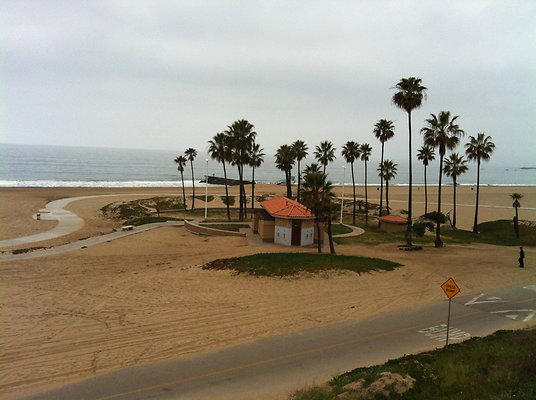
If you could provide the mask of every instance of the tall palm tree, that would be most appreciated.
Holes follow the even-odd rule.
[[[373,132],[375,136],[381,143],[381,158],[380,165],[383,165],[384,157],[384,145],[387,140],[391,139],[394,135],[394,126],[393,121],[388,120],[384,119],[380,119],[374,126]],[[383,196],[383,176],[384,175],[380,174],[381,185],[380,190],[380,201],[379,216],[382,216]]]
[[[326,174],[326,167],[329,163],[334,161],[336,157],[335,154],[335,148],[332,142],[328,141],[324,141],[315,147],[315,151],[314,154],[319,163],[323,165],[323,173]]]
[[[194,173],[193,162],[195,158],[197,155],[197,151],[193,148],[188,148],[185,152],[185,156],[186,156],[188,161],[190,161],[192,176],[192,189],[193,193],[192,198],[192,204],[191,208],[192,212],[194,210],[195,196],[195,186]]]
[[[348,141],[343,146],[341,151],[341,155],[345,158],[346,162],[351,164],[352,183],[353,189],[353,217],[352,222],[354,226],[356,223],[356,196],[355,185],[354,168],[354,164],[355,160],[359,158],[361,154],[360,151],[360,147],[358,143],[353,141]]]
[[[491,141],[492,137],[487,136],[483,133],[478,133],[477,137],[469,136],[469,143],[465,144],[466,150],[467,159],[477,161],[477,186],[476,201],[475,214],[473,228],[473,233],[478,233],[477,225],[478,225],[479,190],[480,176],[480,170],[481,160],[488,161],[495,148],[495,144]]]
[[[421,106],[423,100],[426,96],[426,92],[427,88],[422,85],[422,81],[420,78],[410,77],[408,78],[402,78],[395,87],[397,91],[392,98],[393,103],[398,107],[406,111],[408,115],[409,145],[409,182],[408,205],[408,223],[406,233],[406,246],[412,246],[412,139],[411,116],[411,112]]]
[[[255,188],[255,168],[259,168],[264,161],[265,152],[263,154],[264,149],[260,147],[259,143],[252,146],[249,164],[252,168],[252,190],[251,194],[252,200],[251,208],[253,214],[254,210],[254,202],[255,198],[254,194]]]
[[[307,206],[312,211],[315,216],[316,228],[318,235],[317,248],[319,253],[321,253],[321,242],[322,232],[320,229],[320,221],[327,221],[328,225],[328,235],[331,255],[335,253],[332,237],[331,220],[332,200],[335,196],[332,191],[333,187],[332,183],[326,179],[326,175],[322,172],[318,172],[312,172],[304,175],[304,181],[302,187],[301,199],[303,204]]]
[[[183,198],[183,206],[185,210],[187,208],[186,204],[186,200],[184,182],[183,174],[185,169],[187,159],[184,156],[180,155],[182,156],[177,156],[173,161],[177,164],[177,168],[181,175],[182,186]]]
[[[386,210],[388,215],[390,213],[388,191],[388,185],[389,181],[395,178],[397,173],[397,166],[399,165],[390,160],[384,160],[378,167],[379,176],[385,180],[386,192]]]
[[[418,152],[417,157],[423,163],[424,167],[424,173],[425,195],[425,214],[429,213],[427,207],[428,202],[427,189],[427,169],[429,162],[435,160],[435,153],[433,147],[424,144]]]
[[[365,178],[365,221],[368,226],[368,191],[367,174],[368,176],[367,169],[367,163],[369,160],[371,154],[372,148],[369,144],[361,144],[359,148],[360,152],[360,157],[363,162],[364,160],[364,166],[365,166],[364,170]]]
[[[292,198],[291,173],[295,158],[291,146],[287,145],[281,145],[278,149],[275,155],[276,161],[276,167],[281,170],[285,172],[287,195],[288,198]]]
[[[524,197],[524,196],[518,193],[514,193],[509,196],[514,200],[514,201],[512,205],[515,209],[514,228],[517,240],[518,239],[520,238],[519,229],[518,209],[521,205],[519,201],[520,199]]]
[[[440,220],[439,216],[441,212],[441,195],[443,168],[443,161],[447,149],[452,150],[457,146],[460,137],[464,135],[464,131],[457,125],[456,121],[459,116],[455,116],[451,118],[450,111],[442,111],[437,115],[431,113],[431,118],[426,120],[426,126],[420,130],[424,135],[424,144],[439,149],[440,162],[438,188],[438,218],[436,222],[436,232],[435,247],[442,247],[443,243],[440,236]]]
[[[312,163],[308,165],[304,168],[304,175],[311,174],[309,173],[321,172],[320,166],[316,163]]]
[[[461,156],[457,153],[452,153],[445,161],[445,165],[443,169],[445,175],[451,177],[453,180],[453,184],[454,188],[453,193],[453,214],[452,227],[456,228],[456,195],[457,181],[457,177],[464,173],[468,171],[467,161],[463,159],[463,156]]]
[[[230,153],[227,136],[224,132],[222,132],[215,135],[212,140],[209,140],[209,145],[208,152],[212,159],[216,160],[222,163],[223,167],[226,198],[227,212],[227,217],[229,221],[231,221],[228,189],[226,169],[226,162],[228,162],[230,158]]]
[[[301,161],[307,157],[308,153],[308,146],[304,142],[300,140],[296,140],[292,145],[292,150],[295,158],[297,162],[298,185],[297,196],[298,203],[300,199],[301,172],[300,169],[301,165]]]
[[[247,211],[246,197],[244,185],[244,166],[249,164],[250,153],[257,134],[254,130],[254,125],[243,119],[235,121],[230,127],[229,125],[226,133],[229,138],[229,142],[231,151],[231,163],[237,166],[239,177],[240,194],[239,217],[240,221],[243,221],[246,215]]]

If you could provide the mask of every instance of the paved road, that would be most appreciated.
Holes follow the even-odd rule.
[[[286,335],[272,337],[233,347],[168,361],[130,368],[102,375],[30,397],[25,400],[52,399],[160,399],[257,398],[270,393],[291,391],[299,387],[328,379],[334,375],[357,367],[379,363],[406,354],[442,346],[445,342],[448,301],[444,301],[422,307],[382,314],[362,320],[346,322]],[[499,329],[533,326],[536,321],[536,284],[464,296],[459,295],[453,299],[450,334],[451,342],[489,334]]]

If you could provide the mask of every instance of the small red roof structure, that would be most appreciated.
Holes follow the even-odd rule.
[[[389,215],[387,216],[378,217],[378,220],[389,223],[396,224],[407,224],[408,221],[407,218],[396,216]]]
[[[261,203],[261,206],[273,217],[291,219],[313,219],[314,217],[313,213],[306,207],[300,203],[282,196],[267,200]]]

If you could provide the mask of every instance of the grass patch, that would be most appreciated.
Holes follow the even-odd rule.
[[[331,229],[332,227],[332,234],[335,235],[344,234],[352,232],[352,229],[344,225],[338,224],[332,224]],[[327,234],[328,229],[326,225],[324,229]]]
[[[229,197],[224,196],[220,196],[221,199],[224,205],[226,205],[233,206],[235,203],[235,196],[227,196]],[[228,199],[228,203],[227,201]]]
[[[175,218],[169,217],[164,217],[146,216],[148,217],[143,217],[131,219],[124,222],[123,224],[124,226],[129,225],[138,226],[151,223],[154,223],[170,221],[182,221],[182,219]]]
[[[452,243],[462,243],[466,244],[475,243],[484,243],[496,245],[511,246],[536,246],[536,223],[527,221],[520,221],[520,239],[516,239],[512,220],[498,220],[479,224],[478,227],[479,234],[475,234],[470,231],[455,229],[448,227],[442,228],[442,234]]]
[[[242,228],[250,228],[250,224],[224,224],[226,223],[218,224],[208,224],[202,223],[198,225],[205,227],[222,230],[229,231],[238,232]]]
[[[536,329],[517,331],[501,331],[484,338],[476,338],[438,350],[407,356],[376,366],[365,368],[359,368],[334,378],[323,389],[315,388],[301,390],[290,396],[290,400],[332,400],[345,391],[344,386],[363,378],[368,383],[375,381],[381,372],[391,372],[410,376],[416,380],[414,388],[405,393],[388,397],[403,400],[428,400],[432,399],[453,400],[471,400],[475,399],[498,400],[520,399],[527,400],[536,398]]]
[[[384,243],[405,243],[405,232],[399,232],[395,233],[385,232],[379,229],[376,220],[370,221],[368,225],[361,221],[357,221],[355,226],[360,227],[366,231],[361,235],[342,238],[333,238],[334,242],[338,244],[346,244],[348,245],[355,244],[376,245]],[[430,244],[434,242],[434,237],[426,235],[422,237],[413,234],[413,244]]]
[[[11,251],[12,254],[22,254],[38,250],[43,249],[47,249],[47,247],[39,246],[35,246],[37,247],[31,247],[27,248],[17,249]]]
[[[290,276],[294,276],[302,272],[315,273],[330,270],[348,270],[358,273],[362,273],[371,271],[384,270],[390,271],[401,266],[401,264],[381,259],[340,255],[299,253],[262,253],[249,256],[220,259],[210,262],[202,267],[205,269],[211,269],[215,270],[228,269],[241,273],[257,276],[274,276],[279,277]]]

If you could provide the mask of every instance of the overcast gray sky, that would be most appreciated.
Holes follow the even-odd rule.
[[[371,143],[376,149],[380,148],[371,131],[374,124],[380,117],[395,120],[396,136],[387,146],[387,156],[403,160],[407,145],[407,115],[392,105],[393,86],[403,77],[418,76],[428,88],[428,100],[413,114],[415,148],[422,144],[418,131],[429,114],[447,110],[460,117],[459,124],[471,136],[483,131],[497,144],[495,159],[515,165],[534,163],[536,143],[534,127],[536,118],[536,1],[488,1],[252,1],[162,1],[158,0],[50,1],[1,0],[2,41],[1,142],[184,150],[187,146],[205,150],[207,140],[235,120],[245,118],[255,125],[259,142],[271,155],[278,146],[301,138],[311,147],[328,138],[338,147],[348,140]]]

